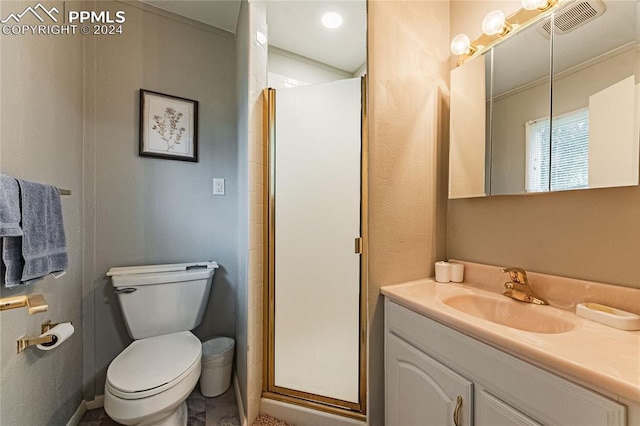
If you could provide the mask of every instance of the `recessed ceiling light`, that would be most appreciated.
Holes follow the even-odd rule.
[[[290,88],[297,87],[298,85],[298,81],[292,78],[286,78],[283,84],[284,84],[285,87]]]
[[[342,24],[343,19],[341,15],[335,12],[327,12],[329,13],[325,13],[322,17],[322,22],[324,26],[330,29],[335,29],[341,26]]]

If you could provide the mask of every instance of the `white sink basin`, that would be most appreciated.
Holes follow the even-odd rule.
[[[555,334],[569,332],[575,328],[575,324],[563,316],[563,312],[557,310],[551,307],[519,302],[503,296],[493,296],[471,293],[451,296],[443,299],[443,303],[459,311],[476,317],[485,320],[505,326],[525,331],[536,333]]]

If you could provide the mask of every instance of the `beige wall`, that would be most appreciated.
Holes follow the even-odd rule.
[[[82,80],[82,37],[46,36],[1,36],[0,38],[0,110],[1,114],[0,149],[0,172],[12,176],[58,186],[72,191],[71,196],[61,197],[69,260],[69,269],[66,275],[56,280],[50,276],[27,287],[15,289],[0,288],[0,297],[37,293],[43,294],[49,305],[48,312],[29,315],[26,309],[2,311],[0,321],[0,425],[24,425],[65,424],[82,401],[82,359],[83,337],[82,310],[82,217],[83,213],[82,144],[83,85]],[[16,355],[16,339],[26,335],[39,335],[41,323],[49,319],[55,322],[73,321],[75,333],[57,349],[46,352],[31,348]],[[3,18],[12,12],[21,12],[25,7],[25,3],[1,1],[0,14]],[[61,7],[60,2],[48,4]]]
[[[497,265],[519,266],[534,271],[632,287],[639,287],[640,265],[638,259],[640,248],[640,186],[623,188],[584,190],[579,191],[523,196],[505,196],[449,201],[447,241],[447,257]],[[451,33],[466,32],[473,38],[479,35],[479,25],[484,15],[495,6],[485,2],[453,1],[451,9]],[[503,10],[507,8],[512,2],[504,3]]]
[[[369,145],[369,210],[370,218],[369,241],[369,325],[368,406],[369,424],[384,425],[383,307],[379,291],[381,286],[433,276],[433,262],[445,256],[445,245],[447,184],[448,96],[449,64],[449,1],[391,1],[376,0],[368,2],[368,21]]]

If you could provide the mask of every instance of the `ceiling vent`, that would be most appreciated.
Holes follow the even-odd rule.
[[[565,34],[570,32],[591,21],[604,13],[606,9],[605,4],[600,0],[596,0],[582,1],[578,0],[564,8],[554,14],[554,24],[555,34]],[[541,21],[537,26],[538,31],[543,34],[546,38],[550,38],[551,28],[551,17]]]

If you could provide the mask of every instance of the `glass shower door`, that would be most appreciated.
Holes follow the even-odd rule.
[[[361,363],[361,257],[357,248],[361,234],[362,144],[361,139],[362,107],[361,80],[359,78],[277,91],[275,112],[275,136],[271,152],[270,213],[270,297],[271,311],[269,391],[357,410],[361,407],[360,367]]]

